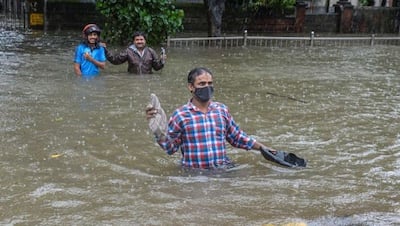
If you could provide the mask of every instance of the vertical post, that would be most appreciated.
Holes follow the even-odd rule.
[[[25,0],[22,0],[21,3],[21,12],[23,23],[23,29],[26,30],[27,28],[27,21],[26,12],[27,14],[26,9],[26,5]]]
[[[372,34],[371,37],[371,46],[374,46],[375,34]]]
[[[315,36],[314,31],[311,31],[310,38],[310,46],[313,47],[314,43],[314,38]]]
[[[44,25],[43,23],[44,27],[44,32],[46,35],[47,31],[48,24],[47,13],[47,0],[44,0],[43,9],[43,13],[44,15],[43,14],[44,21]]]
[[[247,30],[244,30],[243,44],[243,46],[247,46]]]
[[[337,13],[337,32],[342,33],[347,33],[352,32],[352,26],[353,12],[354,6],[347,0],[340,0],[335,4],[334,5],[335,9],[335,13]]]
[[[353,28],[352,27],[353,16],[354,6],[350,4],[348,4],[344,5],[342,15],[342,21],[343,29],[342,31],[346,33],[351,33]]]
[[[307,3],[301,0],[299,0],[297,1],[296,2],[295,16],[294,27],[294,31],[298,33],[301,32],[303,32],[305,19],[306,13],[306,9]]]
[[[327,0],[326,5],[326,13],[329,13],[330,4],[330,0]]]
[[[19,26],[18,13],[18,3],[16,2],[12,5],[14,6],[12,10],[13,12],[13,21],[14,29],[15,29],[19,28],[20,24]]]

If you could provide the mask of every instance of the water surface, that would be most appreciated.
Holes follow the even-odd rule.
[[[72,60],[75,46],[79,43],[79,33],[20,33],[0,30],[0,123],[1,146],[0,157],[0,224],[7,225],[260,225],[270,223],[278,225],[293,222],[303,222],[309,225],[400,225],[400,203],[400,136],[399,131],[400,89],[399,46],[390,46],[325,48],[246,48],[214,49],[195,48],[167,49],[168,58],[166,68],[152,75],[133,76],[126,73],[127,64],[116,66],[109,63],[100,77],[90,80],[76,78],[73,73]],[[167,114],[186,102],[190,96],[186,86],[187,72],[197,66],[208,66],[215,74],[215,99],[228,105],[237,123],[248,133],[269,146],[295,153],[307,159],[309,167],[300,170],[284,168],[267,161],[258,152],[229,148],[228,155],[241,167],[227,172],[186,172],[179,167],[179,155],[167,156],[156,144],[148,129],[143,110],[149,101],[150,93],[157,93]]]

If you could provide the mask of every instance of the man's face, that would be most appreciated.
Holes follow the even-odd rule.
[[[137,48],[139,49],[143,49],[145,47],[146,43],[146,41],[144,37],[142,36],[136,36],[134,39],[134,43]]]
[[[91,44],[95,44],[98,38],[98,34],[95,32],[93,32],[89,34],[88,37],[88,42]]]
[[[197,88],[202,88],[208,86],[213,86],[213,78],[210,74],[206,73],[203,73],[195,78],[194,84],[190,84],[189,87],[190,90],[193,91]]]

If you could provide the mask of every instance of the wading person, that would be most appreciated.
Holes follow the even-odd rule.
[[[105,69],[106,59],[104,47],[100,45],[100,35],[101,31],[99,27],[95,24],[89,24],[84,27],[82,32],[83,34],[83,41],[76,47],[74,61],[74,71],[77,76],[95,76],[99,75],[101,69]]]
[[[164,53],[159,57],[154,49],[146,46],[146,36],[144,32],[137,31],[133,35],[133,44],[124,50],[117,54],[113,54],[106,49],[106,56],[108,61],[114,65],[118,65],[128,61],[128,73],[141,74],[151,74],[153,69],[157,71],[163,68],[165,63],[166,57]]]
[[[220,168],[229,168],[235,166],[228,157],[226,151],[226,141],[236,148],[262,150],[260,148],[269,149],[243,132],[235,122],[227,107],[221,103],[212,101],[214,90],[212,73],[206,68],[194,68],[189,72],[187,80],[187,87],[192,95],[191,99],[184,105],[176,109],[173,113],[167,125],[152,129],[158,143],[163,148],[167,154],[171,155],[180,150],[182,154],[181,162],[184,167],[209,169]],[[149,122],[157,117],[157,114],[165,114],[158,104],[152,104],[157,106],[148,106],[146,109],[146,117]],[[269,148],[272,154],[277,151]]]

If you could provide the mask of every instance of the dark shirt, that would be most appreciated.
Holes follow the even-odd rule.
[[[131,45],[126,49],[118,54],[113,55],[111,52],[106,49],[106,57],[109,62],[115,65],[121,64],[128,61],[128,72],[138,74],[151,74],[153,69],[157,71],[163,68],[164,65],[161,60],[153,49],[149,47],[145,47],[142,56],[134,45]]]

